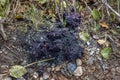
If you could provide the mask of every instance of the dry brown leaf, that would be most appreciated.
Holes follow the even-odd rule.
[[[99,25],[104,28],[108,29],[110,27],[104,22],[100,22]]]
[[[100,39],[96,42],[99,42],[97,43],[101,45],[104,44],[106,41],[104,39]]]

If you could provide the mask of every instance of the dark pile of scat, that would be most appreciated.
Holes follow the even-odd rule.
[[[74,62],[77,58],[81,58],[83,56],[84,48],[82,48],[79,44],[79,42],[77,38],[76,39],[77,35],[77,32],[76,34],[75,28],[77,28],[78,27],[80,23],[80,19],[81,19],[79,14],[73,13],[69,13],[71,14],[68,14],[64,16],[66,21],[66,28],[61,27],[57,28],[58,27],[48,30],[42,32],[42,35],[38,33],[35,33],[34,35],[30,35],[31,37],[30,41],[25,43],[27,48],[31,53],[29,54],[29,58],[32,62],[37,60],[41,60],[51,58],[56,58],[51,62],[57,63],[55,64],[59,64],[65,61],[70,61]],[[35,40],[31,39],[33,38],[35,39],[36,37],[35,35],[39,35],[36,40]]]
[[[55,61],[58,63],[62,61],[62,62],[67,60],[69,61],[73,61],[78,58],[82,57],[84,50],[84,48],[80,47],[79,43],[78,42],[75,34],[74,31],[69,31],[69,29],[67,28],[55,28],[55,29],[45,32],[45,37],[43,37],[41,36],[39,41],[36,41],[32,42],[31,48],[32,54],[31,53],[31,58],[33,58],[33,60],[45,59],[50,58],[55,58]]]

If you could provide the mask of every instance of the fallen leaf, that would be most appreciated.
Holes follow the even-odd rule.
[[[7,1],[8,0],[0,0],[0,3],[3,7]]]
[[[9,74],[13,77],[17,78],[21,78],[27,71],[25,67],[18,65],[14,65],[16,66],[12,66],[9,70]]]
[[[100,26],[107,29],[110,27],[104,22],[102,22],[98,24],[100,25]]]
[[[115,21],[115,17],[116,18],[114,13],[110,13],[110,19],[111,21]]]
[[[102,58],[109,59],[109,57],[112,52],[112,48],[110,47],[106,47],[101,50],[101,55],[104,57]]]
[[[92,14],[92,15],[95,20],[99,20],[101,16],[100,15],[99,11],[97,9],[93,9]]]
[[[99,42],[97,43],[101,45],[104,44],[106,41],[104,39],[100,39],[96,42]]]
[[[90,39],[90,38],[89,34],[84,32],[80,32],[79,35],[80,39],[81,39],[86,42]]]

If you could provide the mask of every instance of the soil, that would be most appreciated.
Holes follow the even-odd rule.
[[[3,80],[2,78],[6,77],[10,77],[9,75],[5,76],[2,76],[2,74],[9,70],[10,66],[15,65],[23,65],[23,66],[33,62],[41,60],[50,58],[54,58],[54,60],[49,61],[33,65],[27,68],[28,69],[28,73],[22,77],[27,80],[37,80],[41,78],[46,77],[45,75],[49,76],[50,77],[44,80],[119,80],[120,78],[120,58],[119,53],[113,54],[111,55],[109,60],[105,60],[101,55],[100,53],[101,47],[93,37],[93,35],[89,36],[91,37],[88,42],[85,42],[80,39],[79,34],[85,27],[86,25],[83,24],[84,20],[79,23],[81,19],[79,15],[77,14],[74,15],[74,19],[70,17],[74,13],[71,13],[64,18],[68,21],[65,28],[63,27],[59,27],[59,25],[56,26],[51,28],[49,27],[46,29],[41,29],[42,26],[40,25],[38,30],[35,30],[32,25],[31,27],[28,23],[27,26],[27,31],[25,32],[20,30],[20,29],[13,25],[4,25],[6,26],[5,30],[8,37],[8,41],[4,41],[0,35],[0,72],[2,79],[1,77],[0,79]],[[56,67],[65,68],[67,68],[62,65],[64,64],[68,64],[68,62],[76,63],[75,60],[79,58],[82,60],[82,66],[83,72],[82,76],[78,77],[72,75],[72,76],[66,75],[70,72],[67,71],[64,73],[59,70],[57,71],[52,69]],[[34,76],[36,71],[39,76],[36,79]],[[26,22],[22,21],[15,21],[21,23],[27,23]],[[10,79],[14,80],[18,80],[19,79],[12,78]],[[118,38],[118,43],[119,41],[119,36],[115,36]],[[118,46],[117,50],[120,47]],[[23,25],[25,28],[24,24]]]

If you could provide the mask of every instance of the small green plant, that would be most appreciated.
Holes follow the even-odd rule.
[[[101,55],[104,57],[102,58],[109,59],[110,55],[112,52],[113,51],[111,47],[106,47],[101,50]]]
[[[0,0],[0,4],[3,6],[6,4],[6,0]]]
[[[80,32],[79,35],[82,40],[86,42],[90,39],[90,37],[88,33],[84,32]]]
[[[34,5],[32,5],[32,7],[27,10],[24,15],[24,16],[28,17],[26,18],[32,21],[34,25],[34,29],[37,30],[38,30],[38,25],[42,22],[41,19],[42,21],[40,13]]]
[[[18,65],[14,65],[16,66],[12,66],[9,70],[9,72],[11,76],[17,78],[21,78],[26,72],[27,74],[27,71],[25,67]]]
[[[4,4],[6,4],[6,0],[0,0],[0,18],[4,17],[5,15],[5,10],[6,12],[7,5]],[[4,6],[4,7],[3,8],[3,6]]]
[[[100,14],[98,10],[97,9],[93,9],[92,14],[93,18],[96,20],[100,20],[101,15]]]

